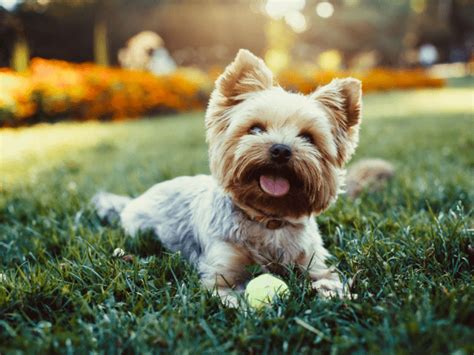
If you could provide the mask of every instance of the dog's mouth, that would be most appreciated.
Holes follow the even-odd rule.
[[[302,186],[302,184],[293,171],[289,167],[282,168],[270,166],[265,167],[261,167],[252,171],[246,176],[246,180],[250,183],[255,180],[261,191],[268,195],[276,198],[285,196]]]
[[[261,175],[259,178],[259,184],[261,189],[266,193],[274,197],[281,197],[286,195],[289,191],[291,186],[289,180],[283,177],[270,175]]]

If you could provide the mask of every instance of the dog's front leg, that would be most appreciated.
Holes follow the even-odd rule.
[[[220,297],[224,305],[231,307],[238,307],[238,302],[237,293],[249,276],[246,266],[252,263],[250,256],[246,253],[244,249],[231,243],[225,242],[213,242],[204,252],[200,257],[199,261],[198,268],[202,283],[207,289],[211,290]]]
[[[350,295],[347,285],[343,285],[336,271],[332,268],[328,268],[325,262],[326,258],[329,254],[321,244],[320,246],[316,246],[309,252],[303,253],[298,261],[299,266],[308,273],[312,281],[312,288],[316,290],[321,296],[325,298],[338,297],[342,298],[349,297]]]

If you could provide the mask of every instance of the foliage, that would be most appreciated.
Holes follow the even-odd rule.
[[[27,75],[14,73],[9,71],[0,70],[0,124],[7,119],[12,119],[21,120],[32,116],[37,110],[37,105],[33,98],[34,86],[31,80]]]
[[[28,74],[19,74],[9,71],[0,71],[0,125],[18,125],[24,122],[55,121],[66,119],[115,119],[132,118],[159,112],[181,112],[196,109],[205,108],[212,86],[212,82],[218,72],[215,68],[208,74],[192,68],[181,68],[169,75],[157,76],[150,73],[97,66],[93,64],[75,64],[63,61],[36,58],[33,60]],[[444,81],[430,77],[424,70],[402,70],[380,69],[360,73],[346,72],[318,71],[313,68],[306,68],[302,70],[288,70],[281,73],[278,81],[285,87],[307,93],[337,77],[354,76],[363,80],[365,91],[432,87],[443,87]]]
[[[314,90],[317,86],[326,84],[335,78],[342,78],[352,76],[362,81],[364,92],[379,91],[384,91],[396,89],[404,90],[409,89],[431,87],[440,87],[444,86],[444,80],[432,77],[421,69],[406,69],[402,70],[379,68],[361,72],[343,71],[327,71],[311,70],[310,68],[305,70],[288,70],[281,73],[279,77],[279,81],[282,86],[305,93],[309,93]]]
[[[206,75],[194,69],[181,69],[169,75],[163,76],[155,76],[146,72],[132,71],[103,67],[90,64],[74,64],[62,61],[35,58],[32,62],[28,76],[5,72],[0,72],[0,86],[6,88],[1,92],[5,97],[0,104],[0,123],[14,124],[16,120],[31,118],[39,120],[55,120],[71,118],[82,119],[106,119],[131,118],[150,113],[163,112],[184,111],[204,107],[210,86]],[[28,105],[37,109],[32,111],[23,107]],[[28,86],[28,91],[22,91],[19,87]],[[17,77],[20,83],[14,82]]]
[[[472,104],[471,89],[462,88],[369,94],[365,99],[361,143],[355,160],[370,156],[388,159],[398,167],[395,179],[383,192],[351,201],[344,197],[318,219],[326,244],[335,257],[332,261],[346,278],[353,277],[357,301],[323,301],[311,290],[303,277],[292,273],[285,279],[293,296],[258,314],[226,309],[199,286],[197,273],[177,255],[164,251],[148,234],[131,241],[118,227],[101,225],[86,203],[98,189],[137,195],[155,183],[175,176],[207,172],[207,150],[204,140],[203,113],[189,114],[154,120],[117,123],[65,123],[4,130],[18,144],[5,146],[6,150],[29,149],[29,153],[11,163],[0,175],[12,177],[0,193],[0,352],[20,351],[44,353],[128,352],[220,353],[229,352],[258,353],[444,353],[469,354],[473,352],[474,324],[474,287],[472,281],[472,256],[468,252],[468,244],[472,244],[473,169]],[[111,255],[118,246],[134,258],[115,258]],[[47,139],[51,149],[37,149]],[[84,143],[83,135],[90,136],[90,142]],[[67,140],[78,143],[69,147]]]

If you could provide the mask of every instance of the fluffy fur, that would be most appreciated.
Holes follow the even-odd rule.
[[[358,133],[361,116],[361,83],[355,79],[336,79],[307,96],[288,92],[274,85],[272,73],[262,60],[246,50],[240,50],[235,59],[218,79],[206,113],[206,124],[211,176],[181,177],[158,184],[135,199],[104,193],[96,195],[93,200],[99,215],[105,219],[118,212],[123,228],[131,235],[136,235],[139,230],[152,229],[163,244],[172,251],[178,251],[194,265],[199,272],[203,285],[216,291],[227,304],[233,305],[236,301],[231,292],[243,287],[248,277],[246,266],[257,263],[267,270],[278,273],[290,264],[308,272],[313,281],[312,285],[324,296],[345,294],[338,275],[324,264],[329,254],[323,245],[314,216],[325,210],[337,196],[344,173],[344,166],[353,153],[358,141]],[[261,180],[264,176],[281,180],[288,190],[281,197],[264,191]],[[286,163],[276,163],[269,152],[276,143],[291,149],[291,156]]]
[[[383,188],[387,181],[393,178],[395,174],[395,167],[390,163],[380,159],[364,159],[352,165],[349,169],[346,178],[346,183],[345,190],[348,196],[352,198],[359,196],[362,191],[366,190],[369,192],[377,191]]]

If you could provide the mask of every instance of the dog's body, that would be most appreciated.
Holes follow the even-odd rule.
[[[217,273],[223,274],[223,278],[219,284],[221,294],[227,297],[226,288],[243,286],[248,277],[246,266],[259,263],[264,270],[279,272],[284,265],[298,265],[306,270],[310,261],[306,256],[312,256],[310,269],[313,273],[330,276],[324,262],[329,254],[324,247],[315,220],[309,217],[291,220],[285,227],[271,229],[265,224],[273,221],[253,221],[239,208],[233,204],[232,200],[211,176],[200,175],[192,177],[179,177],[156,185],[135,199],[104,193],[97,194],[93,199],[98,213],[103,219],[119,213],[122,226],[129,235],[134,236],[140,231],[152,230],[164,246],[171,251],[178,252],[196,267],[204,284],[210,288],[215,286]],[[337,281],[337,277],[333,276],[329,280]]]
[[[344,295],[343,286],[337,274],[327,267],[325,262],[329,254],[324,247],[314,217],[326,209],[337,197],[344,173],[344,167],[357,145],[360,120],[361,92],[360,82],[354,79],[336,80],[307,96],[287,92],[273,84],[272,74],[262,61],[249,52],[242,50],[217,81],[206,115],[207,140],[209,144],[211,176],[181,177],[158,184],[136,199],[102,193],[95,196],[94,201],[100,217],[106,217],[112,213],[119,213],[122,226],[131,236],[144,229],[152,229],[164,245],[172,251],[179,251],[196,267],[205,286],[215,290],[229,303],[236,303],[230,291],[243,286],[248,277],[246,266],[257,263],[267,270],[278,272],[282,267],[293,265],[307,271],[313,282],[313,287],[324,295]]]

